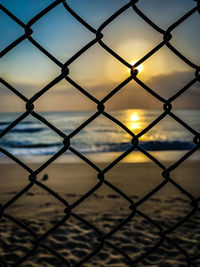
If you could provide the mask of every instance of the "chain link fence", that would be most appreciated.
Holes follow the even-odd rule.
[[[151,255],[167,241],[171,247],[175,247],[180,255],[184,256],[185,265],[179,266],[199,266],[197,262],[200,257],[200,253],[191,256],[188,250],[169,235],[189,221],[195,215],[199,212],[198,205],[200,198],[196,198],[173,179],[171,177],[171,173],[200,147],[200,134],[192,128],[178,116],[173,113],[173,102],[196,83],[200,81],[200,67],[193,63],[174,47],[170,42],[173,36],[173,30],[195,13],[200,11],[200,2],[196,0],[196,6],[180,18],[167,29],[163,29],[158,26],[137,7],[138,0],[131,0],[111,16],[97,29],[92,27],[73,10],[65,0],[56,0],[36,15],[26,24],[25,24],[18,18],[1,4],[0,9],[15,22],[24,29],[24,34],[7,46],[4,50],[0,52],[1,58],[8,53],[26,39],[59,67],[61,71],[60,75],[29,99],[3,79],[1,77],[0,82],[16,95],[19,98],[24,101],[26,111],[21,115],[0,133],[0,138],[2,138],[18,124],[30,115],[34,117],[52,130],[63,139],[63,147],[54,155],[36,170],[32,169],[19,159],[0,146],[0,152],[21,166],[28,174],[27,185],[19,192],[18,192],[4,204],[0,204],[0,216],[2,220],[7,219],[21,228],[26,232],[27,236],[31,236],[34,240],[32,246],[25,255],[12,264],[12,266],[26,265],[26,261],[39,249],[45,250],[62,263],[58,266],[82,266],[98,255],[105,246],[112,248],[116,254],[122,255],[122,265],[118,264],[110,265],[113,266],[141,266],[140,263]],[[33,33],[32,26],[44,16],[54,9],[59,4],[89,31],[94,35],[94,39],[83,47],[66,62],[63,64],[36,41],[32,36]],[[70,72],[70,64],[75,61],[95,44],[98,44],[102,47],[110,54],[130,69],[130,76],[120,84],[100,101],[83,88],[68,76]],[[97,110],[93,115],[68,135],[59,129],[34,110],[34,103],[52,87],[64,79],[75,88],[96,104]],[[111,49],[104,41],[103,31],[107,26],[128,9],[132,9],[133,13],[137,13],[141,18],[159,34],[163,36],[163,41],[161,42],[132,66]],[[127,132],[132,138],[131,147],[106,167],[101,169],[84,155],[71,146],[70,141],[74,137],[88,125],[101,115],[106,117]],[[36,178],[44,170],[67,150],[69,150],[96,171],[96,185],[72,204]],[[106,102],[132,80],[133,80],[156,99],[163,103],[163,113],[142,131],[136,135],[121,122],[106,111]],[[164,46],[171,50],[175,55],[187,64],[194,69],[194,78],[182,88],[168,99],[164,98],[143,82],[137,76],[138,72],[137,67],[144,62],[158,51]],[[139,200],[135,201],[121,190],[108,181],[106,174],[110,170],[135,149],[139,150],[160,168],[160,173],[164,180],[146,195]],[[140,146],[140,138],[167,116],[169,116],[174,120],[185,128],[193,135],[194,147],[183,156],[175,163],[169,167],[165,167],[161,162]],[[12,216],[7,213],[7,209],[32,188],[36,186],[41,188],[50,194],[65,206],[62,219],[58,222],[41,236],[29,225]],[[106,234],[102,233],[95,225],[76,213],[74,209],[86,200],[99,189],[104,184],[126,201],[130,211],[129,215]],[[72,264],[53,247],[44,244],[44,240],[63,225],[70,218],[74,218],[83,224],[95,233],[93,237],[97,241],[97,246],[91,252],[80,258],[78,262]],[[140,206],[168,184],[171,185],[183,194],[189,200],[191,208],[187,214],[166,230],[158,222],[141,211]],[[111,242],[111,238],[131,221],[136,215],[148,222],[153,227],[157,229],[156,233],[158,240],[149,249],[142,253],[137,257],[133,257]],[[9,266],[5,259],[0,256],[0,266]],[[160,266],[170,266],[164,264]]]

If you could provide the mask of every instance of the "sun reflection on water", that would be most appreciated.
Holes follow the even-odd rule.
[[[133,113],[130,118],[132,120],[130,121],[136,122],[134,121],[139,121],[139,117],[137,113]]]
[[[147,125],[147,120],[146,116],[145,111],[141,110],[137,110],[136,109],[132,110],[128,110],[128,111],[125,116],[126,116],[126,124],[127,128],[128,128],[136,135],[140,133]],[[141,135],[140,140],[143,140],[147,138],[146,136],[142,136]]]
[[[139,113],[135,112],[131,112],[131,114],[129,116],[129,120],[128,127],[130,130],[134,130],[138,132],[139,130],[140,128],[141,130],[141,119]]]

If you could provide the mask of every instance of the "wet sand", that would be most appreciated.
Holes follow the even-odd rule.
[[[101,185],[96,191],[76,207],[75,203],[99,182],[96,171],[84,164],[72,164],[55,164],[51,165],[38,175],[37,180],[57,193],[72,206],[72,215],[55,231],[40,243],[55,250],[73,266],[98,248],[101,243],[98,236],[107,234],[134,212],[130,207],[132,201],[137,205],[141,199],[163,181],[162,170],[153,163],[120,163],[105,175],[106,180],[118,188],[129,197],[129,201],[116,192],[106,184]],[[136,260],[161,240],[158,228],[155,224],[159,224],[163,231],[171,227],[192,211],[191,200],[172,185],[168,183],[157,193],[137,207],[138,212],[118,231],[109,237],[100,251],[86,263],[80,266],[110,266],[114,267],[129,266],[128,259],[112,247],[118,248],[132,260]],[[8,265],[12,265],[34,247],[34,237],[29,234],[7,218],[7,215],[12,216],[23,222],[41,236],[58,222],[66,215],[65,210],[66,206],[39,186],[35,184],[32,188],[5,210],[6,217],[1,218],[0,227],[0,256]],[[190,257],[197,255],[200,249],[200,213],[196,212],[189,220],[167,236],[163,243],[148,256],[133,266],[176,267],[188,266],[185,259],[186,255],[178,250],[171,240],[184,249]],[[27,172],[15,164],[1,164],[0,169],[1,176],[0,199],[1,204],[5,204],[29,183]],[[200,176],[199,161],[189,161],[184,163],[171,173],[172,179],[181,185],[184,189],[192,194],[195,198],[200,196]],[[68,266],[42,247],[38,247],[34,254],[20,266]],[[100,235],[88,225],[80,221],[76,215],[80,216],[99,229]],[[154,225],[142,216],[141,212],[153,220]],[[200,266],[200,260],[194,260],[195,266]],[[34,170],[38,169],[39,165],[29,165]],[[99,167],[103,169],[106,165],[99,163]],[[170,165],[169,161],[166,165]]]

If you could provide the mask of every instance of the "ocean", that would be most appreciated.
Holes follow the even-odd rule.
[[[0,146],[17,157],[27,158],[36,163],[40,159],[54,155],[62,146],[62,138],[53,131],[32,116],[29,116],[11,130],[4,137],[0,139]],[[104,159],[109,155],[122,153],[128,149],[131,145],[131,136],[117,125],[102,115],[87,126],[71,139],[71,146],[80,152],[89,155],[95,154],[104,155],[103,157],[99,157],[100,161]],[[173,119],[167,116],[148,132],[140,138],[140,146],[151,153],[161,155],[168,158],[172,155],[177,155],[194,147],[193,136],[190,132]],[[108,112],[113,116],[119,120],[131,130],[135,134],[139,133],[159,116],[163,112],[159,110],[129,109],[127,110],[116,111]],[[42,116],[66,134],[70,134],[95,112],[67,112],[52,112],[40,113]],[[173,112],[199,133],[200,129],[200,110],[178,110]],[[0,113],[0,131],[4,130],[8,125],[18,117],[21,113]],[[0,153],[0,160],[6,157],[4,154]],[[137,157],[132,157],[130,161],[137,161]],[[70,155],[71,151],[66,151],[65,155]]]

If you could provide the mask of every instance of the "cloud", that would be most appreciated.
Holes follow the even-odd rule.
[[[148,85],[163,97],[167,99],[174,95],[183,88],[195,78],[195,73],[191,71],[187,71],[182,72],[174,72],[169,74],[165,74],[154,77],[153,77],[148,81],[147,82]],[[200,82],[196,82],[180,96],[174,101],[174,104],[176,108],[189,109],[194,109],[200,108],[200,104],[199,100],[200,94]]]
[[[73,87],[67,88],[56,86],[44,94],[36,103],[37,110],[47,111],[48,110],[95,110],[97,105]],[[107,110],[130,109],[138,108],[155,109],[162,109],[163,104],[134,81],[132,81],[118,92],[110,99],[105,104]],[[160,95],[166,99],[172,96],[182,88],[195,77],[193,72],[175,72],[173,73],[165,74],[153,77],[148,80],[144,81],[148,86],[154,90]],[[177,99],[173,103],[174,108],[183,109],[200,109],[200,104],[199,98],[200,96],[200,83],[197,82]],[[14,94],[9,93],[9,90],[5,90],[3,85],[1,92],[2,97],[1,98],[0,111],[9,111],[7,107],[12,101],[12,111],[16,110],[17,111],[21,110],[22,105],[21,101],[16,102]],[[103,98],[116,87],[116,84],[112,83],[102,85],[85,87],[86,90],[95,97],[100,100]],[[30,84],[18,84],[17,86],[23,92],[30,90],[32,96],[34,86]]]
[[[150,78],[147,82],[150,86],[157,88],[163,93],[167,91],[169,95],[173,94],[175,91],[179,90],[192,80],[195,78],[195,73],[191,71],[184,71],[180,72],[175,72],[167,74],[164,74]],[[200,84],[198,83],[196,83],[192,88],[193,91],[196,88],[200,88]]]

